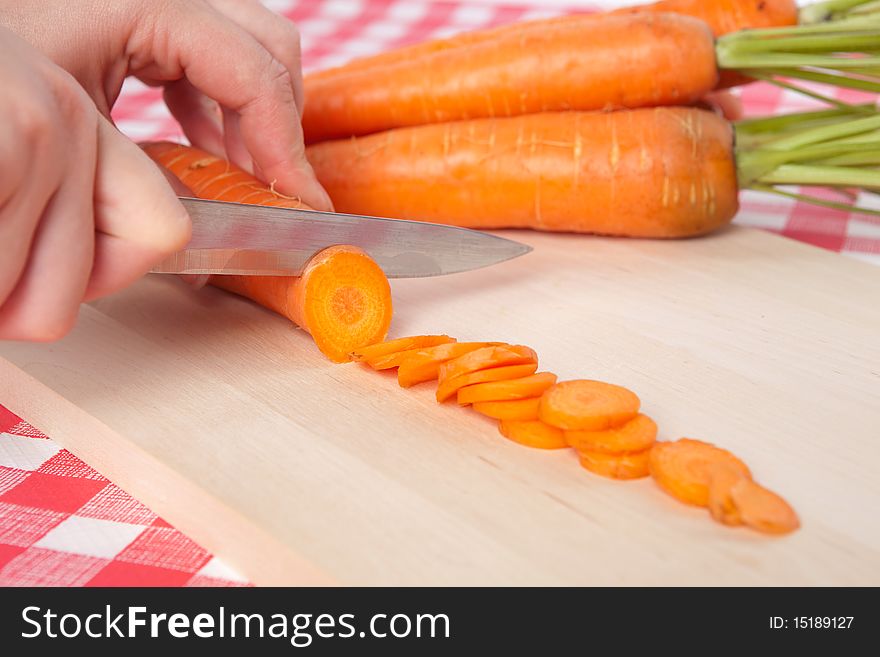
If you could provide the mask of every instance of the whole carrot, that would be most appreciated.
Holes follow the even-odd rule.
[[[249,298],[288,318],[310,334],[318,347],[327,357],[336,362],[349,361],[349,354],[359,348],[384,340],[393,315],[389,282],[383,272],[368,255],[356,247],[341,245],[327,248],[312,256],[300,277],[266,276],[212,276],[210,284]],[[251,175],[229,163],[198,149],[170,143],[153,143],[142,146],[152,158],[171,172],[199,198],[279,207],[308,208],[297,199],[280,195]]]
[[[723,74],[743,74],[749,78],[798,77],[814,80],[818,72],[834,85],[864,87],[865,79],[851,73],[861,68],[870,77],[879,63],[874,51],[880,32],[871,22],[830,29],[805,26],[743,31],[716,38],[706,22],[680,13],[636,12],[566,17],[534,24],[526,23],[489,31],[484,37],[467,36],[432,46],[413,47],[307,77],[303,127],[307,143],[382,131],[392,128],[447,121],[517,115],[547,111],[616,109],[669,105],[692,105],[718,87]]]
[[[553,231],[568,231],[640,237],[680,237],[708,232],[730,221],[737,209],[737,182],[731,125],[710,112],[689,108],[654,108],[606,113],[557,112],[404,128],[361,138],[322,143],[308,147],[307,156],[338,211],[453,224],[473,228],[525,227]]]

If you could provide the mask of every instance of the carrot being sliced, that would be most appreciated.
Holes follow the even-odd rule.
[[[686,438],[673,442],[656,442],[651,451],[650,466],[651,474],[659,486],[674,497],[685,503],[700,506],[708,506],[709,498],[709,489],[712,473],[717,466],[726,465],[741,473],[744,478],[751,478],[751,474],[745,463],[728,451],[702,441]]]
[[[468,385],[458,389],[457,398],[459,404],[465,405],[477,402],[502,401],[511,401],[539,396],[557,380],[556,375],[549,372],[542,372],[519,378],[499,379],[489,382]]]
[[[620,454],[612,454],[583,450],[578,451],[581,466],[591,472],[608,478],[624,480],[643,478],[650,475],[649,466],[650,448],[639,452]]]
[[[710,468],[708,495],[708,506],[710,513],[715,520],[725,525],[734,526],[743,524],[740,512],[731,496],[731,491],[734,485],[742,479],[746,478],[740,469],[724,464]]]
[[[620,386],[593,380],[574,380],[559,383],[551,387],[543,394],[539,412],[541,420],[563,430],[599,431],[619,426],[635,417],[638,413],[641,401],[632,391]]]
[[[615,454],[639,452],[649,449],[655,442],[658,430],[655,422],[650,417],[640,414],[618,427],[599,431],[565,431],[566,438],[571,446],[579,451],[588,451]]]
[[[350,354],[351,360],[358,361],[365,361],[402,351],[430,347],[437,345],[457,342],[447,335],[426,335],[424,336],[411,336],[399,338],[370,345],[360,348]]]
[[[539,361],[536,354],[531,348],[518,345],[497,345],[476,350],[442,364],[439,370],[439,380],[441,384],[446,380],[476,371],[493,367],[530,363]]]
[[[398,382],[401,387],[410,387],[419,383],[438,379],[440,366],[448,361],[480,348],[497,345],[502,343],[482,342],[465,342],[444,344],[426,348],[413,350],[400,364],[398,371]]]
[[[522,421],[502,420],[499,424],[499,430],[502,435],[511,440],[525,446],[542,449],[559,449],[568,447],[562,431],[540,421]]]
[[[538,366],[537,362],[529,362],[524,364],[495,367],[479,370],[451,378],[442,380],[438,387],[436,394],[437,401],[442,403],[454,395],[461,389],[467,386],[511,379],[517,379],[531,375],[536,371]]]
[[[749,479],[742,478],[730,488],[730,498],[739,512],[742,522],[746,525],[761,532],[775,534],[783,534],[792,532],[800,526],[800,521],[796,513],[792,508],[783,498]]]
[[[538,409],[540,401],[540,397],[507,401],[475,402],[472,407],[476,411],[484,415],[500,420],[529,421],[533,421],[538,419]]]

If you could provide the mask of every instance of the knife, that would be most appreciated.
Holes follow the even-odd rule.
[[[347,244],[360,247],[373,258],[389,278],[412,278],[444,275],[481,268],[523,255],[533,250],[529,246],[479,231],[430,223],[285,208],[280,208],[187,198],[180,198],[192,220],[192,238],[186,249],[169,257],[151,270],[155,273],[195,274],[299,275],[310,257],[322,249],[335,244]]]

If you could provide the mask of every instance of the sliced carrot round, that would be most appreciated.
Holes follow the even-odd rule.
[[[474,403],[472,407],[475,411],[493,418],[501,420],[508,420],[525,421],[538,419],[538,409],[540,401],[540,397],[534,397],[534,398],[522,399],[511,401],[503,401],[481,402]]]
[[[657,442],[651,450],[650,466],[651,474],[659,486],[671,495],[683,502],[699,506],[708,506],[710,481],[713,470],[716,466],[726,465],[741,473],[743,477],[751,478],[751,474],[747,466],[732,453],[708,443],[693,439],[683,438],[673,442]]]
[[[783,498],[749,479],[743,478],[733,485],[730,491],[730,498],[738,510],[743,523],[752,528],[765,533],[778,534],[790,533],[800,527],[800,521],[795,511]]]
[[[585,380],[574,380],[559,383],[548,389],[543,395],[539,411],[540,417],[544,422],[564,430],[600,431],[618,426],[635,417],[638,413],[641,401],[633,392],[623,387],[599,381]]]
[[[502,420],[499,424],[499,430],[502,435],[511,440],[525,446],[542,449],[559,449],[568,447],[562,431],[540,421],[520,421]]]
[[[539,362],[536,353],[530,348],[518,345],[498,345],[479,349],[449,361],[441,365],[439,372],[439,380],[441,384],[445,380],[480,370],[495,367],[528,363]]]
[[[710,468],[708,492],[708,508],[713,518],[723,524],[732,526],[743,525],[740,512],[732,498],[731,491],[734,485],[745,477],[740,469],[724,464]]]
[[[581,466],[593,473],[609,478],[623,480],[643,478],[649,476],[649,456],[650,448],[643,451],[623,454],[610,454],[592,451],[580,450],[578,452]]]
[[[556,375],[548,372],[542,372],[519,378],[513,378],[469,385],[459,389],[457,397],[459,404],[465,405],[477,402],[500,401],[509,401],[539,396],[548,388],[556,382]]]
[[[656,439],[658,429],[656,423],[649,417],[642,413],[618,427],[599,431],[566,431],[565,434],[570,446],[580,451],[589,451],[610,454],[632,453],[644,451],[650,448]]]
[[[466,386],[510,379],[518,379],[533,374],[537,368],[537,361],[523,364],[496,367],[479,370],[463,375],[444,380],[439,384],[436,394],[437,401],[442,403],[454,395],[460,389]]]
[[[401,387],[408,387],[438,378],[440,365],[445,362],[480,348],[493,345],[495,343],[479,342],[453,342],[430,347],[407,350],[398,367],[398,382]]]
[[[446,335],[431,335],[429,336],[410,336],[382,342],[360,348],[350,354],[351,359],[357,361],[366,361],[397,352],[454,342],[457,340]]]

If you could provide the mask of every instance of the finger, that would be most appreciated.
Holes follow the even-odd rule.
[[[227,159],[251,174],[255,174],[255,164],[248,150],[241,132],[240,117],[237,113],[225,108],[221,111],[223,115],[224,145]]]
[[[134,282],[164,257],[182,249],[189,242],[191,230],[189,217],[159,168],[134,144],[115,130],[107,121],[101,120],[98,133],[97,165],[95,183],[95,224],[96,236],[94,265],[86,296],[90,299],[112,293]]]
[[[43,213],[29,253],[27,264],[13,292],[0,308],[0,339],[23,339],[41,341],[51,341],[63,337],[73,325],[85,292],[92,266],[94,242],[93,221],[93,187],[95,167],[94,141],[80,144],[67,160],[70,164],[66,170],[65,179]]]
[[[270,10],[257,0],[211,0],[212,6],[251,34],[277,60],[284,65],[290,74],[297,110],[302,115],[304,94],[301,67],[301,41],[299,32],[293,22]]]
[[[298,195],[308,204],[319,209],[331,209],[329,197],[317,181],[306,159],[299,116],[293,94],[290,75],[286,68],[244,30],[208,7],[199,3],[182,2],[173,5],[161,15],[150,44],[154,62],[136,73],[153,78],[177,79],[183,72],[194,86],[223,106],[239,114],[240,132],[245,146],[268,181],[274,181],[279,190],[290,195]],[[155,34],[163,35],[160,42]]]
[[[224,132],[221,122],[221,111],[217,104],[192,86],[185,78],[166,84],[163,93],[165,102],[171,113],[179,123],[184,133],[191,144],[219,157],[225,157]]]

